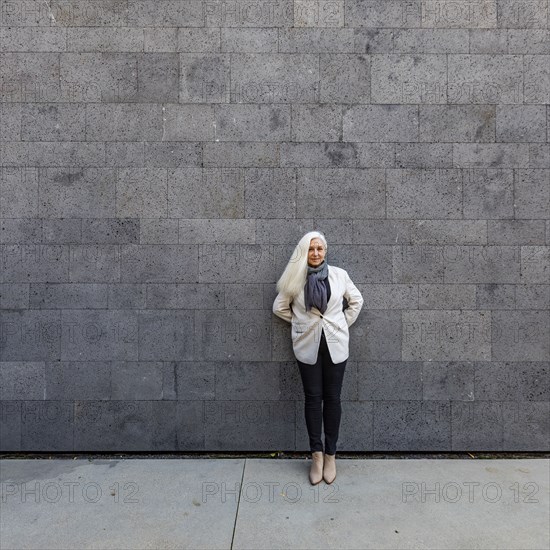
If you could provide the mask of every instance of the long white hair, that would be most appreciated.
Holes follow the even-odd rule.
[[[326,253],[328,248],[325,236],[320,231],[312,231],[305,234],[300,240],[296,246],[290,259],[285,269],[276,284],[277,291],[287,296],[294,297],[303,291],[307,278],[308,255],[310,243],[313,238],[318,238],[323,242],[325,249],[325,261],[327,261]]]

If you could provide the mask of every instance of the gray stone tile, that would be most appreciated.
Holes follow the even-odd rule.
[[[216,109],[216,118],[214,126],[216,141],[245,141],[276,142],[290,139],[290,129],[291,113],[289,105],[274,104],[270,105],[252,104],[242,104],[226,105],[220,104]]]
[[[495,142],[496,113],[494,105],[470,105],[466,106],[458,105],[420,105],[419,113],[420,141],[431,142]]]
[[[316,216],[336,218],[360,218],[364,217],[373,218],[383,218],[385,214],[385,199],[384,195],[385,177],[384,170],[378,169],[331,169],[327,168],[313,169],[304,168],[297,171],[297,217],[311,217]]]
[[[0,400],[5,401],[32,400],[42,400],[46,398],[45,369],[45,365],[43,361],[3,361],[0,365]]]
[[[320,102],[325,103],[344,104],[371,103],[371,59],[368,55],[334,54],[328,54],[320,53]]]
[[[138,312],[133,310],[82,310],[68,309],[60,311],[60,320],[63,330],[61,334],[60,350],[61,360],[66,361],[89,360],[87,361],[138,360],[138,345],[144,339],[138,331]]]
[[[366,106],[359,105],[351,107],[344,112],[343,119],[343,131],[344,141],[383,142],[392,142],[396,141],[409,142],[418,141],[418,107],[407,105],[372,105]]]
[[[474,401],[475,366],[479,364],[485,364],[466,361],[456,361],[444,362],[424,361],[422,367],[423,399],[429,401]],[[476,400],[479,397],[475,395]]]
[[[197,282],[198,263],[197,247],[193,245],[121,245],[120,254],[120,282],[128,283],[169,282],[180,283]]]
[[[409,168],[407,169],[386,169],[387,214],[388,218],[414,218],[418,219],[435,218],[462,218],[462,172],[457,169],[425,169]]]
[[[107,307],[108,289],[107,285],[99,284],[59,283],[54,284],[46,283],[31,283],[29,293],[29,305],[31,309],[94,309],[98,308],[103,309]]]
[[[451,443],[451,408],[448,401],[389,400],[374,402],[374,438],[373,451],[390,451],[400,449],[415,451],[429,450],[434,451],[448,448]]]
[[[271,361],[271,312],[263,310],[249,310],[204,310],[195,312],[194,336],[195,354],[194,359],[205,361]]]
[[[300,200],[296,198],[297,192],[296,170],[292,168],[246,168],[244,172],[245,190],[245,217],[256,219],[294,217]]]
[[[459,310],[461,311],[424,310],[420,311],[404,311],[402,315],[402,328],[403,332],[402,357],[404,361],[490,360],[492,347],[491,336],[491,316],[485,311]]]
[[[373,55],[371,63],[371,98],[373,103],[402,104],[439,104],[447,102],[447,56],[442,54],[420,54],[412,55],[401,53],[402,54]]]
[[[493,311],[491,315],[491,330],[492,352],[491,359],[495,361],[548,361],[550,357],[550,310],[518,310],[516,311]]]
[[[48,401],[99,400],[111,400],[111,361],[84,361],[76,360],[74,361],[48,361],[45,365],[45,397]]]

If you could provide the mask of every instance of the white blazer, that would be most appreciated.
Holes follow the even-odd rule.
[[[291,324],[291,335],[294,353],[298,360],[307,364],[316,364],[322,329],[324,329],[327,344],[333,363],[341,363],[349,357],[349,327],[356,321],[364,301],[362,295],[351,280],[348,274],[344,269],[328,265],[328,277],[331,290],[331,295],[324,315],[313,305],[311,311],[306,311],[305,306],[304,291],[300,292],[292,301],[288,296],[278,293],[273,304],[273,313]],[[343,297],[346,297],[349,307],[343,311]]]

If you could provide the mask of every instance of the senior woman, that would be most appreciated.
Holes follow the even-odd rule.
[[[363,304],[363,298],[345,270],[328,264],[326,259],[327,243],[323,234],[317,230],[305,234],[299,241],[289,262],[277,283],[278,294],[273,304],[273,313],[291,324],[291,334],[293,349],[301,375],[305,400],[305,417],[312,459],[309,477],[311,484],[316,485],[324,479],[329,485],[336,477],[335,457],[341,417],[341,405],[340,396],[345,368],[349,354],[349,327],[356,321]],[[324,422],[325,446],[324,452],[320,433]],[[343,297],[349,306],[344,309]]]

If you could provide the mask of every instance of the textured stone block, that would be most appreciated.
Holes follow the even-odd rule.
[[[490,142],[494,141],[496,118],[495,107],[491,105],[475,106],[447,105],[443,106],[437,105],[420,105],[419,111],[420,141],[437,142]]]
[[[71,29],[34,27],[4,27],[0,29],[0,49],[4,52],[23,52],[27,51],[44,52],[61,52],[66,51],[68,46],[72,49],[70,39],[67,41],[67,34],[73,37],[70,33]],[[3,13],[2,22],[9,17],[10,13],[14,13],[17,9],[13,10],[14,5],[6,3],[3,6]],[[22,1],[19,6],[25,6]]]
[[[295,413],[293,401],[246,400],[234,401],[225,400],[221,401],[206,401],[204,410],[205,450],[224,449],[253,450],[262,449],[267,450],[294,449],[295,433]]]
[[[0,142],[13,141],[17,141],[21,140],[21,104],[0,103]],[[3,160],[0,153],[0,161]]]
[[[0,228],[1,232],[0,241],[5,244],[29,244],[40,243],[42,240],[42,225],[40,219],[26,218],[8,218],[0,221]]]
[[[292,128],[291,139],[298,142],[305,141],[321,142],[322,141],[338,141],[342,136],[342,107],[335,105],[301,105],[292,105]]]
[[[447,56],[434,54],[426,55],[390,54],[388,55],[373,55],[371,65],[371,97],[373,103],[406,104],[438,104],[447,102]]]
[[[474,401],[475,366],[478,364],[468,361],[461,361],[439,362],[426,361],[422,363],[423,399],[431,401]]]
[[[465,217],[481,219],[493,218],[514,218],[514,200],[513,196],[514,186],[514,175],[512,170],[508,169],[464,169],[462,174],[464,201],[463,209]]]
[[[279,144],[266,142],[205,142],[203,145],[203,161],[205,167],[275,167],[279,165]],[[285,166],[282,162],[280,166]]]
[[[163,376],[163,363],[160,361],[113,361],[111,364],[111,399],[116,400],[130,400],[135,401],[163,399],[164,395]]]
[[[21,113],[21,140],[26,141],[80,141],[85,139],[85,119],[86,109],[84,105],[61,105],[47,104],[37,105],[27,104],[22,106]]]
[[[221,28],[221,52],[261,53],[274,53],[278,51],[278,29],[274,28],[248,28],[244,29],[234,28]],[[215,29],[204,29],[210,31]]]
[[[314,102],[318,101],[319,87],[319,59],[317,55],[307,54],[252,54],[236,53],[231,56],[231,102],[238,103],[269,103]]]
[[[455,451],[462,451],[473,450],[478,451],[503,449],[503,403],[499,401],[479,401],[467,402],[455,401],[451,402],[451,421],[452,437],[451,448]]]
[[[376,28],[395,27],[400,28],[421,27],[421,0],[406,1],[400,0],[352,0],[345,3],[345,18],[347,26],[358,27],[371,27]]]
[[[550,310],[520,310],[516,311],[492,311],[492,322],[492,360],[501,361],[548,361],[550,357]]]
[[[121,245],[120,258],[121,282],[196,282],[198,269],[197,247],[192,245],[130,245]]]
[[[196,356],[193,338],[193,312],[184,310],[147,310],[139,313],[138,322],[139,337],[138,341],[139,351],[139,359],[147,361],[162,360],[160,361],[193,360]]]
[[[74,426],[74,403],[70,401],[22,401],[21,420],[21,451],[73,451]]]
[[[161,284],[149,283],[147,286],[147,308],[152,309],[224,309],[224,285],[220,284],[213,284],[191,283],[187,284],[171,283]]]
[[[5,401],[32,400],[41,400],[45,399],[46,390],[45,377],[45,365],[43,361],[35,362],[31,362],[3,361],[0,365],[0,400]]]
[[[61,283],[55,284],[39,283],[32,283],[30,288],[29,297],[29,304],[31,309],[94,309],[99,308],[103,309],[107,307],[108,290],[107,285],[96,284]]]
[[[198,245],[211,243],[214,244],[255,244],[256,225],[254,220],[226,219],[181,219],[179,222],[179,243],[184,244],[196,244]]]
[[[48,361],[45,365],[45,399],[53,401],[92,400],[109,400],[111,396],[111,361],[76,361]]]
[[[5,283],[0,285],[0,309],[28,309],[29,303],[29,284],[23,283]]]
[[[351,143],[292,143],[289,142],[281,144],[280,151],[281,166],[286,167],[309,167],[313,168],[332,167],[353,167],[358,166],[359,162],[358,155],[358,145]],[[382,147],[392,147],[391,151],[386,153],[386,160],[390,155],[393,163],[393,145],[382,144]],[[372,167],[365,160],[362,167]]]
[[[121,104],[86,104],[86,140],[91,141],[157,141],[161,140],[164,134],[163,129],[163,114],[161,104],[141,104],[123,103]]]
[[[2,282],[15,282],[23,280],[27,282],[69,282],[69,245],[52,245],[30,244],[28,245],[2,245]]]
[[[323,103],[347,104],[364,103],[371,103],[371,59],[366,55],[320,54],[320,59],[320,91],[319,100]]]
[[[513,245],[534,245],[538,244],[543,245],[545,240],[545,225],[543,220],[488,220],[488,244]]]
[[[522,170],[516,170],[515,199],[515,215],[519,218],[533,219],[550,218],[550,170],[546,169]]]
[[[496,132],[496,139],[500,142],[542,142],[546,141],[546,123],[545,116],[546,106],[542,105],[525,105],[519,106],[513,105],[506,105],[497,107]]]
[[[376,401],[397,400],[402,401],[422,399],[422,362],[397,362],[393,361],[379,362],[373,362],[360,363],[358,382],[358,401],[371,400]]]
[[[290,106],[275,104],[271,105],[251,104],[243,105],[221,105],[217,108],[214,128],[216,141],[243,141],[247,140],[273,142],[290,140]]]
[[[70,245],[69,279],[73,283],[84,283],[93,282],[110,283],[120,281],[121,273],[121,257],[118,245],[76,245]]]
[[[298,217],[322,216],[327,217],[371,217],[382,218],[384,214],[384,171],[376,169],[305,169],[298,169],[297,178],[297,213]]]
[[[66,50],[70,52],[142,52],[144,48],[144,34],[143,29],[135,28],[101,28],[68,28],[66,36],[66,48],[51,51],[61,51]]]
[[[280,385],[279,363],[267,361],[266,362],[226,361],[216,363],[216,400],[242,401],[255,400],[267,401],[272,400],[277,401],[284,397],[281,392]]]
[[[66,310],[60,311],[60,322],[62,327],[60,347],[60,359],[64,361],[89,360],[101,361],[116,360],[138,360],[138,344],[143,336],[138,331],[138,312],[133,310]]]
[[[21,450],[21,401],[0,401],[0,451],[4,452]]]
[[[262,2],[255,4],[245,3],[238,1],[226,2],[222,0],[207,0],[203,4],[203,16],[204,26],[218,28],[234,27],[237,28],[292,27],[294,23],[293,10],[293,0],[276,0],[270,3]]]
[[[516,104],[523,102],[523,95],[522,86],[523,78],[522,57],[518,55],[497,55],[481,54],[477,55],[451,54],[448,57],[448,94],[447,98],[449,103],[464,104],[483,104],[487,103]]]
[[[476,307],[476,285],[446,284],[420,284],[418,290],[418,295],[419,309],[440,309],[444,310],[465,309],[488,309],[479,305]]]
[[[451,444],[451,422],[450,405],[448,401],[385,400],[374,403],[374,416],[373,420],[374,432],[374,450],[383,451],[389,451],[403,449],[411,451],[434,450],[447,449]]]
[[[91,449],[105,450],[112,449],[132,451],[143,451],[147,449],[166,450],[175,446],[176,442],[176,403],[168,401],[139,401],[125,400],[123,401],[76,401],[74,405],[74,451],[83,451]]]
[[[377,105],[363,106],[359,105],[351,107],[344,112],[343,119],[343,131],[344,141],[387,142],[399,141],[406,142],[418,141],[418,110],[417,106],[399,105]]]
[[[204,26],[203,2],[196,0],[190,0],[185,2],[181,2],[177,0],[168,0],[158,3],[153,0],[140,0],[138,1],[132,1],[130,11],[127,17],[127,24],[131,27],[200,27]]]
[[[373,440],[374,436],[373,423],[374,425],[374,403],[370,401],[360,401],[356,402],[344,401],[342,403],[343,412],[337,450],[349,449],[351,451],[357,451],[362,452],[374,450]],[[306,446],[296,450],[309,450],[309,446],[306,439]]]
[[[312,0],[294,0],[294,27],[344,27],[344,0],[322,0],[318,1]]]
[[[389,218],[462,218],[462,195],[461,191],[462,175],[460,170],[454,169],[414,169],[387,169],[386,174],[387,202],[387,214]]]
[[[207,310],[195,312],[195,359],[199,360],[234,361],[271,361],[270,341],[271,337],[271,313],[261,310],[250,310]]]
[[[403,330],[402,357],[404,361],[485,360],[491,360],[491,317],[487,311],[478,311],[464,310],[458,311],[424,310],[422,311],[404,311],[402,316]]]
[[[239,168],[179,168],[168,171],[168,216],[182,218],[232,218],[236,219],[244,217],[244,170]]]
[[[527,402],[503,402],[503,448],[520,451],[534,451],[540,449],[547,451],[550,447],[549,443],[550,431],[550,425],[549,421],[550,413],[549,401],[535,403]]]
[[[40,102],[58,101],[61,96],[60,85],[60,65],[58,53],[40,53],[14,52],[14,53],[0,53],[0,82],[2,82],[0,101],[5,102],[27,102],[31,103]]]
[[[469,246],[461,245],[459,246],[452,246],[442,249],[445,283],[521,283],[520,247],[508,246]]]
[[[459,53],[468,53],[469,31],[465,29],[435,29],[426,28],[424,29],[401,29],[394,32],[392,53],[401,54],[436,54]]]
[[[260,219],[278,217],[294,217],[299,199],[295,198],[297,194],[297,184],[295,170],[291,168],[249,168],[244,171],[245,214],[246,218]]]
[[[514,144],[484,144],[456,143],[453,147],[453,160],[456,167],[467,168],[490,168],[515,169],[528,167],[530,159],[529,154],[529,145],[520,143]]]
[[[230,54],[196,53],[198,54],[180,53],[180,103],[211,103],[228,102],[230,98]]]
[[[349,28],[320,28],[295,27],[291,28],[283,28],[279,29],[279,52],[284,53],[352,53],[356,51],[355,29]]]
[[[509,31],[505,29],[470,29],[469,34],[469,39],[470,49],[469,53],[474,54],[495,54],[522,53],[517,51],[509,51],[508,41]]]
[[[167,216],[168,208],[167,169],[163,168],[124,168],[116,170],[117,217],[133,217],[162,218]]]

